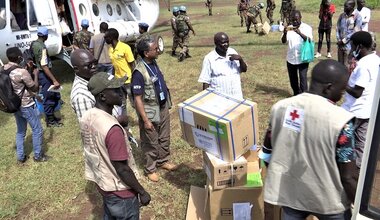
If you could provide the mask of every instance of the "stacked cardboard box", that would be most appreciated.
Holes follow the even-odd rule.
[[[203,163],[204,169],[207,175],[207,186],[204,188],[191,187],[186,219],[263,219],[262,184],[256,151],[256,147],[258,136],[258,124],[257,107],[256,103],[245,100],[237,100],[217,93],[212,90],[206,90],[179,104],[179,113],[183,137],[189,144],[204,150],[203,155]]]

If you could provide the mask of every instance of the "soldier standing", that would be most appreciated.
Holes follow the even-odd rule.
[[[260,3],[254,6],[250,6],[248,9],[247,16],[246,25],[247,29],[247,33],[249,33],[251,32],[250,29],[251,24],[253,24],[255,29],[255,32],[258,33],[257,24],[258,23],[256,18],[259,16],[261,24],[262,23],[263,23],[261,12],[261,8],[262,10],[264,7],[264,3]]]
[[[137,38],[134,47],[134,56],[136,61],[140,60],[137,58],[140,58],[137,51],[137,46],[139,42],[143,39],[151,37],[150,36],[150,34],[148,32],[149,25],[148,24],[144,22],[141,22],[138,24],[139,28],[139,34],[140,34]]]
[[[290,22],[289,21],[290,15],[293,10],[295,10],[295,1],[293,0],[282,0],[282,3],[280,11],[281,16],[281,20],[286,26],[289,25]]]
[[[177,7],[173,7],[172,11],[173,15],[171,19],[170,20],[171,25],[173,34],[173,40],[172,51],[171,55],[174,56],[176,55],[176,50],[179,45],[179,36],[177,35],[176,20],[179,13],[179,8]]]
[[[88,31],[89,23],[90,22],[86,19],[81,20],[81,24],[82,30],[78,32],[75,33],[73,39],[73,45],[74,49],[82,49],[89,50],[89,46],[91,38],[94,34]]]
[[[205,3],[206,7],[208,7],[208,12],[209,16],[212,16],[212,0],[206,0]]]
[[[237,10],[237,14],[240,15],[241,21],[240,19],[241,23],[241,27],[243,27],[243,20],[245,24],[246,23],[247,17],[247,12],[249,5],[247,1],[246,0],[242,0],[238,3]]]
[[[266,9],[267,17],[269,20],[270,21],[270,25],[272,25],[274,23],[273,16],[273,12],[276,7],[275,2],[274,0],[267,0],[267,5]]]
[[[176,19],[176,24],[177,34],[179,38],[179,44],[182,49],[179,56],[178,61],[181,62],[186,58],[190,58],[188,46],[190,37],[189,35],[189,31],[190,29],[195,37],[195,32],[192,26],[189,18],[186,13],[186,7],[184,6],[180,6],[179,9],[180,12]]]

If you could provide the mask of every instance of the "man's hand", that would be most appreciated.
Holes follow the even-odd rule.
[[[144,122],[144,127],[145,129],[154,131],[155,130],[154,126],[150,120],[148,120]]]
[[[192,31],[194,37],[196,35],[195,32],[196,31]]]
[[[123,114],[118,116],[117,115],[117,120],[121,126],[126,127],[128,126],[128,116]]]
[[[340,41],[337,41],[337,45],[339,46],[343,46],[344,44],[342,40],[338,40]]]
[[[143,206],[147,206],[149,204],[151,200],[151,196],[145,191],[143,193],[139,194],[140,205],[141,204]]]
[[[59,89],[61,85],[60,84],[58,81],[54,81],[53,83],[54,87],[54,89]]]
[[[241,56],[237,54],[229,54],[226,56],[229,56],[230,61],[239,60],[241,59]]]

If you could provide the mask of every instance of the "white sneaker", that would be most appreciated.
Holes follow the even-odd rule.
[[[328,51],[327,58],[332,58],[332,56],[330,52],[329,53]]]
[[[315,55],[315,58],[317,58],[321,57],[321,54],[317,52]]]

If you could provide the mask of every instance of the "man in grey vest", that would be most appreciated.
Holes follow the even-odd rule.
[[[355,161],[356,155],[354,151],[354,116],[335,104],[341,98],[346,87],[349,75],[346,66],[332,59],[319,62],[312,71],[311,85],[309,91],[290,98],[279,101],[272,107],[268,130],[264,140],[263,150],[259,157],[269,164],[264,187],[264,202],[283,207],[284,219],[306,219],[310,214],[322,219],[349,219],[351,215],[350,205],[354,202],[355,193],[357,184],[358,172]]]
[[[139,120],[139,124],[141,144],[145,157],[145,166],[144,170],[150,180],[154,182],[158,182],[159,178],[157,172],[157,168],[162,168],[170,171],[176,169],[176,166],[169,162],[170,150],[170,120],[169,109],[171,105],[170,96],[164,77],[155,60],[157,59],[159,50],[157,43],[153,37],[149,37],[141,40],[137,46],[137,50],[142,59],[136,66],[133,72],[132,77],[131,88],[134,101]]]

